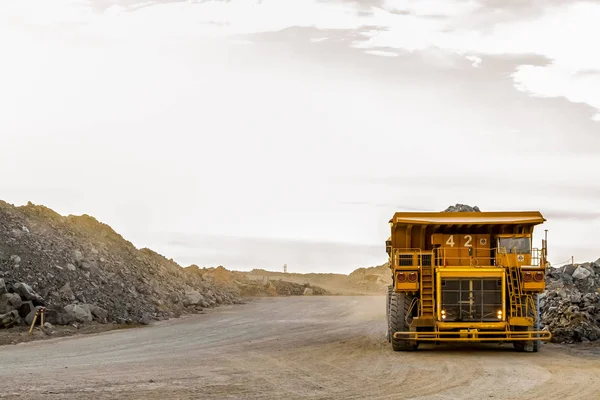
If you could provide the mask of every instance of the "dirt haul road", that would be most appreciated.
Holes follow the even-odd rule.
[[[158,323],[154,326],[71,338],[54,339],[0,347],[0,398],[31,399],[209,399],[228,398],[293,399],[298,398],[329,399],[598,399],[600,391],[600,353],[546,344],[540,353],[514,353],[511,345],[498,346],[425,348],[415,353],[394,353],[385,339],[385,299],[380,297],[297,297],[254,300],[247,304],[210,310],[207,314]]]

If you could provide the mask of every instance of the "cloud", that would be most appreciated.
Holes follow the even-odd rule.
[[[398,55],[397,53],[388,51],[378,50],[368,50],[364,53],[371,54],[380,56],[391,57],[397,57]]]
[[[517,89],[537,97],[566,97],[570,102],[589,104],[599,111],[591,118],[595,120],[600,119],[600,95],[595,94],[600,90],[600,75],[579,70],[574,70],[559,64],[554,63],[548,66],[521,65],[512,75]]]
[[[534,95],[554,97],[564,97],[571,101],[585,103],[600,111],[600,76],[596,75],[581,76],[580,71],[600,69],[600,53],[593,51],[586,45],[593,37],[600,37],[600,26],[596,23],[600,18],[600,4],[581,3],[547,7],[542,15],[523,20],[510,20],[493,23],[484,28],[476,27],[469,29],[464,28],[463,22],[467,20],[468,14],[458,15],[447,21],[427,21],[411,15],[386,16],[385,10],[381,10],[375,17],[386,28],[374,30],[364,42],[360,43],[360,48],[383,47],[406,49],[412,51],[425,50],[431,47],[438,47],[447,51],[462,54],[466,52],[476,55],[533,54],[544,56],[550,61],[546,66],[523,66],[517,69],[513,77],[518,88]],[[557,29],[558,25],[565,29]]]
[[[548,219],[560,219],[588,221],[592,220],[596,220],[600,219],[600,212],[587,211],[567,210],[547,210],[542,213]]]
[[[437,0],[421,0],[417,1],[403,0],[383,0],[380,6],[384,10],[403,15],[429,16],[433,14],[436,15],[442,15],[446,17],[452,17],[464,15],[478,10],[482,5],[476,1]]]
[[[475,56],[466,56],[466,60],[467,59],[470,61],[472,61],[472,66],[477,68],[480,67],[480,66],[482,62],[483,61],[481,57]]]
[[[535,96],[562,97],[576,103],[585,103],[600,111],[600,74],[583,74],[583,71],[600,70],[600,54],[587,44],[600,35],[600,3],[594,2],[531,1],[527,2],[434,0],[420,1],[390,0],[365,2],[301,0],[283,2],[278,0],[246,1],[242,0],[193,2],[185,1],[111,1],[59,0],[51,2],[43,0],[22,0],[2,3],[0,10],[7,24],[14,25],[19,22],[37,26],[75,24],[80,34],[126,39],[147,40],[242,35],[283,30],[290,27],[310,27],[326,30],[372,28],[355,41],[354,45],[373,55],[392,56],[395,49],[412,52],[438,49],[446,53],[467,56],[475,66],[482,67],[481,61],[486,55],[533,54],[545,57],[549,62],[545,65],[521,65],[512,75],[517,89]]]

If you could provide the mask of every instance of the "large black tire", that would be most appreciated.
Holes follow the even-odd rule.
[[[412,300],[412,296],[409,296],[404,293],[397,293],[390,291],[388,335],[394,351],[413,351],[417,349],[418,345],[416,341],[411,341],[396,339],[392,338],[394,333],[400,331],[409,331],[410,328],[406,320],[410,305]]]
[[[386,321],[387,325],[386,334],[386,338],[388,341],[388,343],[391,343],[390,326],[390,309],[391,297],[393,290],[393,285],[388,285],[388,288],[386,300]]]
[[[539,346],[540,342],[537,340],[533,340],[531,341],[517,341],[513,342],[513,346],[517,352],[539,352]],[[532,327],[514,327],[513,329],[518,330],[531,331],[535,329]]]

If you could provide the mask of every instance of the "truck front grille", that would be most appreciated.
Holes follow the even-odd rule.
[[[502,309],[502,287],[501,280],[497,278],[490,279],[450,278],[443,278],[441,290],[442,296],[442,310],[444,310],[446,315],[445,322],[487,322],[498,321],[497,312]]]

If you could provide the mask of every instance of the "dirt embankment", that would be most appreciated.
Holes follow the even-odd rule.
[[[197,312],[220,305],[241,303],[244,296],[258,295],[269,296],[283,295],[328,294],[321,288],[287,282],[272,282],[265,285],[223,268],[200,268],[194,265],[186,268],[149,249],[138,249],[108,226],[87,215],[79,216],[61,216],[47,207],[30,204],[18,207],[0,201],[0,343],[10,339],[3,327],[17,333],[17,340],[21,340],[39,308],[45,307],[46,328],[36,330],[36,335],[57,335],[66,334],[74,329],[80,331],[83,325],[130,325],[143,324]]]
[[[276,272],[259,269],[255,269],[249,272],[242,272],[248,278],[257,281],[267,282],[275,280],[283,280],[304,285],[312,285],[320,287],[335,295],[377,295],[385,294],[387,290],[387,286],[391,283],[391,272],[387,264],[365,268],[360,268],[347,275],[343,274],[323,273],[309,273],[305,274]]]

